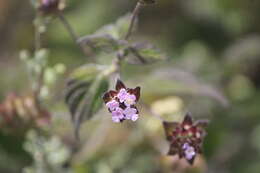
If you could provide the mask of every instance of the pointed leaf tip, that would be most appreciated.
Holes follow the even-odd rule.
[[[116,90],[119,90],[123,88],[126,88],[124,84],[121,80],[118,79],[116,83]]]
[[[130,89],[128,90],[130,94],[132,94],[136,96],[136,101],[138,101],[140,97],[140,93],[141,87],[137,86],[139,87],[133,88],[135,89]]]
[[[172,133],[174,130],[178,125],[178,123],[176,122],[168,122],[164,121],[163,124],[164,129],[165,131],[166,139],[169,141],[171,141],[172,137]]]
[[[192,117],[190,113],[187,113],[184,118],[183,123],[184,124],[192,125],[193,124],[193,120]]]
[[[127,60],[128,60],[129,63],[134,64],[148,64],[157,62],[162,60],[166,60],[167,59],[165,55],[153,45],[152,44],[139,42],[131,45],[128,47],[129,55],[130,55]]]
[[[141,86],[140,88],[139,86],[135,88],[134,90],[134,94],[136,97],[137,102],[138,101],[140,97]]]

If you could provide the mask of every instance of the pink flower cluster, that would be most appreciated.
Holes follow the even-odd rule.
[[[125,120],[129,120],[136,121],[139,117],[138,113],[139,113],[135,105],[138,100],[139,100],[140,94],[140,87],[136,87],[135,89],[127,88],[125,86],[122,81],[118,80],[116,84],[116,90],[111,90],[105,93],[103,97],[103,99],[109,111],[112,115],[112,121],[117,123],[122,122]]]

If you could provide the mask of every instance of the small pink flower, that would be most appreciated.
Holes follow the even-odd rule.
[[[121,119],[120,118],[116,116],[112,116],[112,121],[116,123],[120,123],[121,121]]]
[[[132,119],[132,118],[137,112],[138,111],[134,108],[127,107],[124,111],[124,116],[125,114],[126,119]]]
[[[183,148],[185,156],[186,159],[189,160],[193,159],[196,154],[196,152],[194,148],[194,147],[191,146],[187,143],[186,142],[183,146]]]
[[[120,106],[119,105],[119,104],[116,100],[112,100],[107,103],[106,102],[106,106],[110,109],[108,110],[113,111]]]
[[[122,88],[122,90],[121,88],[117,96],[120,102],[123,103],[127,98],[129,94],[127,93],[126,89]]]
[[[130,94],[129,93],[125,99],[124,104],[128,107],[135,104],[136,102],[135,103],[136,99],[136,97],[137,96]]]
[[[132,115],[131,119],[132,121],[136,121],[139,117],[139,115],[137,114],[133,114],[135,115]]]
[[[118,107],[119,108],[117,108],[113,111],[112,112],[112,120],[115,122],[119,122],[123,119],[124,119],[123,109],[122,109]]]

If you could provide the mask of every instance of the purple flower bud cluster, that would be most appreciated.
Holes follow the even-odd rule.
[[[136,106],[135,105],[138,100],[139,100],[140,94],[140,87],[136,87],[135,89],[127,88],[125,86],[122,81],[118,80],[116,84],[116,90],[111,90],[105,93],[103,97],[103,99],[109,111],[112,115],[112,121],[116,123],[122,122],[125,120],[129,120],[136,121],[139,117],[138,110]]]
[[[189,114],[187,114],[184,119],[182,123],[174,122],[164,122],[164,127],[167,138],[167,139],[170,143],[170,149],[168,154],[173,155],[178,154],[180,158],[184,158],[191,164],[193,164],[194,160],[195,160],[196,156],[202,152],[202,146],[203,140],[206,134],[204,128],[207,126],[208,122],[207,120],[201,120],[194,122]]]

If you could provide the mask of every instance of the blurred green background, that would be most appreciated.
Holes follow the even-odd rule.
[[[59,20],[55,19],[50,23],[47,32],[43,40],[44,47],[50,50],[50,66],[61,63],[65,65],[67,70],[52,89],[50,99],[45,102],[47,109],[52,113],[52,122],[48,130],[49,137],[40,137],[32,130],[26,135],[6,134],[0,130],[0,173],[16,173],[24,171],[35,173],[64,172],[87,173],[155,173],[188,172],[227,173],[259,173],[260,167],[260,38],[260,0],[159,0],[156,5],[145,7],[140,14],[138,22],[138,30],[134,33],[132,40],[147,41],[154,44],[167,54],[169,60],[151,65],[135,65],[123,64],[122,77],[126,84],[132,87],[138,85],[142,87],[142,101],[151,106],[153,111],[168,120],[181,120],[187,111],[191,112],[195,119],[206,118],[211,120],[204,144],[204,155],[197,158],[194,167],[190,168],[185,162],[179,161],[174,157],[165,157],[168,147],[160,121],[149,114],[145,109],[140,107],[140,119],[135,123],[112,124],[108,112],[104,108],[91,120],[85,123],[81,131],[82,140],[80,146],[75,149],[75,141],[68,111],[63,102],[63,93],[68,73],[78,66],[89,62],[89,58],[85,57],[71,39]],[[34,30],[32,22],[35,12],[29,1],[13,0],[0,0],[0,97],[3,101],[7,94],[15,91],[22,95],[30,90],[30,85],[25,66],[19,59],[19,52],[24,49],[34,50]],[[136,4],[135,0],[75,0],[68,1],[64,14],[79,36],[84,36],[94,32],[105,24],[112,23],[133,9]]]

